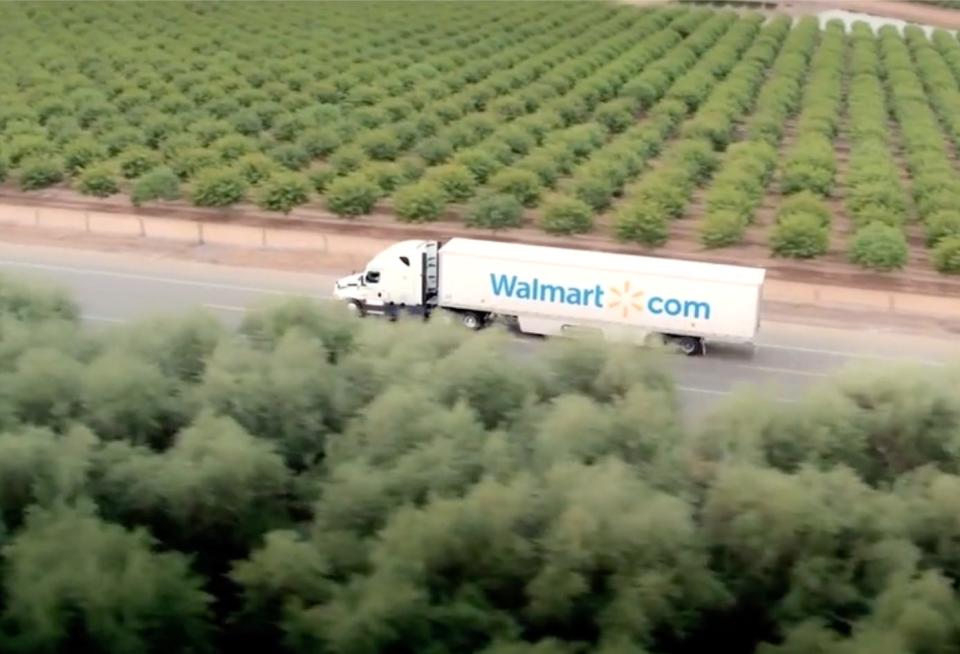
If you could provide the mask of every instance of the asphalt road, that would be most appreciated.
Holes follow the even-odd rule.
[[[181,261],[144,254],[113,254],[76,250],[0,244],[0,273],[51,280],[68,288],[83,307],[85,319],[92,324],[107,325],[198,306],[212,311],[230,323],[236,323],[250,306],[271,296],[302,295],[328,299],[335,275],[302,274]],[[938,366],[952,360],[960,362],[960,344],[957,340],[860,328],[843,329],[764,321],[755,347],[712,345],[706,357],[689,358],[678,355],[672,364],[689,413],[696,416],[744,384],[757,387],[781,402],[791,402],[807,388],[843,366],[863,363],[908,362],[926,366]],[[523,349],[539,347],[536,340],[524,339],[517,346]]]

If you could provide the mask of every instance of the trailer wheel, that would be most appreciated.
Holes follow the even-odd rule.
[[[466,312],[462,314],[461,321],[464,326],[473,331],[479,330],[482,326],[483,322],[478,314],[471,312]]]
[[[700,338],[686,336],[674,339],[674,341],[677,345],[682,353],[688,356],[695,356],[703,353],[703,344]]]

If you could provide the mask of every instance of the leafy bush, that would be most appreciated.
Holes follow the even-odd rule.
[[[545,231],[552,234],[580,234],[589,232],[593,227],[593,214],[591,208],[585,203],[578,199],[559,195],[550,198],[544,203],[540,225]]]
[[[939,240],[932,252],[932,259],[935,269],[942,273],[953,274],[960,274],[960,234],[957,235],[947,236]]]
[[[707,213],[700,226],[700,239],[704,246],[711,248],[725,247],[739,243],[743,238],[748,222],[746,218],[739,212],[727,209],[721,209]]]
[[[393,191],[404,182],[404,178],[402,169],[396,162],[378,161],[368,165],[362,169],[362,173],[377,184],[383,193],[387,194]]]
[[[355,173],[334,180],[329,184],[325,193],[325,200],[327,208],[341,216],[356,216],[370,213],[380,195],[380,190],[376,184],[364,175]]]
[[[404,181],[408,182],[412,182],[422,177],[426,170],[426,164],[422,158],[417,155],[410,155],[398,159],[397,163],[400,168]]]
[[[208,149],[200,147],[190,147],[188,148],[178,149],[173,155],[172,160],[168,161],[169,165],[178,175],[181,179],[185,180],[190,178],[200,171],[206,169],[221,166],[222,162],[216,153]]]
[[[236,170],[240,171],[249,184],[254,185],[260,184],[274,174],[281,172],[284,168],[276,161],[264,153],[258,152],[254,152],[240,156],[231,166]]]
[[[753,221],[756,200],[751,195],[744,191],[734,188],[723,186],[715,186],[706,194],[706,205],[708,214],[732,212],[740,216],[743,221],[748,223]]]
[[[880,271],[888,271],[902,268],[906,263],[908,255],[908,248],[906,240],[901,230],[895,227],[876,222],[859,228],[855,234],[850,244],[849,255],[851,261],[864,267]]]
[[[787,215],[779,217],[778,221],[771,234],[771,247],[774,255],[801,259],[813,257],[827,253],[829,242],[829,228],[823,221],[822,215],[814,213],[806,213],[796,210]]]
[[[363,134],[358,143],[368,157],[375,160],[386,161],[391,161],[396,158],[401,148],[401,144],[395,133],[387,128],[380,128]]]
[[[658,246],[666,243],[669,237],[669,213],[660,203],[647,199],[632,201],[621,209],[615,216],[615,234],[618,240],[637,242],[652,246]]]
[[[416,149],[416,153],[430,166],[438,165],[446,161],[452,155],[453,149],[450,143],[444,139],[439,137],[430,137],[421,142]]]
[[[180,179],[172,169],[166,166],[161,166],[151,170],[142,177],[135,181],[131,196],[131,201],[135,206],[139,206],[145,202],[156,200],[163,200],[172,201],[180,198]]]
[[[487,152],[480,149],[475,148],[459,152],[456,156],[454,161],[468,169],[474,177],[478,184],[485,184],[491,175],[502,167],[498,160]]]
[[[523,205],[512,195],[485,191],[476,197],[467,207],[465,222],[468,226],[489,229],[501,229],[521,226],[523,221]]]
[[[269,156],[278,163],[285,168],[292,171],[300,171],[309,165],[311,159],[309,153],[300,146],[290,143],[285,143],[276,146],[269,151]]]
[[[64,145],[63,150],[63,157],[66,171],[71,174],[75,174],[79,171],[92,163],[103,159],[106,155],[105,148],[100,145],[95,139],[87,135],[83,135],[75,139]]]
[[[77,178],[75,186],[82,194],[100,197],[107,197],[119,192],[119,185],[117,179],[117,170],[113,165],[104,163],[92,165],[84,169]]]
[[[610,179],[594,175],[585,175],[577,178],[570,184],[570,191],[579,199],[584,202],[597,212],[603,211],[609,207],[616,189]]]
[[[633,124],[635,120],[632,110],[632,102],[626,99],[622,99],[606,103],[598,108],[594,114],[595,120],[603,125],[612,133],[619,133],[624,131],[628,127]]]
[[[781,185],[782,192],[786,194],[795,193],[803,191],[811,191],[823,196],[829,196],[833,190],[834,180],[834,172],[828,168],[805,162],[792,164],[783,171]]]
[[[795,214],[800,214],[816,217],[821,225],[828,226],[831,222],[831,213],[829,208],[821,197],[810,191],[801,191],[793,195],[784,198],[777,212],[777,220],[779,221]]]
[[[327,188],[337,177],[336,171],[329,164],[316,164],[307,171],[307,175],[315,191],[319,193],[324,193]]]
[[[393,206],[398,217],[404,222],[428,222],[436,220],[442,216],[447,204],[446,194],[440,184],[424,179],[396,191],[393,197]]]
[[[544,153],[538,153],[526,157],[515,165],[518,168],[532,171],[538,176],[543,186],[548,187],[552,187],[557,180],[560,174],[558,163],[548,154]]]
[[[699,184],[706,180],[717,166],[718,157],[708,142],[700,139],[691,139],[680,142],[673,151],[670,161],[676,161],[681,163],[687,173],[694,183]]]
[[[940,211],[928,217],[925,223],[926,233],[926,246],[933,247],[942,239],[947,237],[960,236],[960,210],[948,210],[944,211]]]
[[[258,151],[257,142],[252,138],[239,134],[229,134],[218,139],[211,144],[210,149],[218,153],[223,160],[227,162],[232,162],[240,157]]]
[[[124,178],[129,179],[140,177],[151,169],[161,164],[161,158],[157,152],[144,146],[134,146],[117,155],[117,161],[120,171]]]
[[[476,179],[467,167],[459,164],[452,163],[442,165],[429,170],[425,175],[424,179],[437,184],[443,191],[448,202],[464,202],[474,195],[476,184]]]
[[[280,173],[265,180],[256,193],[256,203],[262,208],[272,211],[277,211],[287,214],[295,207],[307,203],[310,197],[311,182],[304,174],[292,173]]]
[[[62,160],[54,157],[45,156],[43,157],[33,157],[25,159],[20,163],[19,183],[22,190],[36,190],[50,187],[64,180],[64,168]]]
[[[526,207],[531,207],[536,205],[539,199],[542,185],[538,176],[529,170],[511,168],[499,171],[491,178],[489,183],[492,189],[498,192],[513,195]]]
[[[248,187],[248,183],[241,172],[233,168],[217,168],[202,171],[193,181],[190,190],[191,201],[196,205],[202,207],[226,207],[240,202],[244,200]]]
[[[344,176],[357,171],[367,162],[367,157],[361,148],[355,144],[342,146],[327,159],[338,175]]]

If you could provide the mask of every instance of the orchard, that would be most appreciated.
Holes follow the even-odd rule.
[[[195,205],[214,212],[240,205],[283,214],[315,209],[358,222],[375,212],[406,222],[545,231],[561,240],[583,233],[652,251],[680,244],[734,260],[757,246],[804,266],[851,261],[880,274],[889,269],[861,251],[878,224],[900,231],[908,249],[899,267],[952,273],[955,266],[933,263],[941,239],[957,237],[960,187],[954,154],[960,143],[960,42],[951,32],[830,22],[676,4],[641,7],[589,2],[507,4],[472,0],[465,2],[236,3],[4,3],[0,13],[0,181],[26,194],[62,189],[94,201],[127,197],[132,204]],[[782,219],[781,206],[797,194],[830,218],[818,227],[813,219]]]

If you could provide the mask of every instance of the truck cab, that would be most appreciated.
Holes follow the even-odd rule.
[[[420,240],[406,240],[394,244],[382,251],[369,261],[364,270],[342,278],[336,281],[333,296],[346,302],[348,307],[359,315],[374,314],[384,314],[395,317],[399,311],[427,314],[436,303],[438,282],[438,253],[439,245],[436,241]]]

